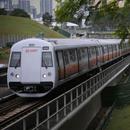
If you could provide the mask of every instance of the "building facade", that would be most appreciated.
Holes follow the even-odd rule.
[[[53,0],[40,0],[40,12],[41,16],[47,12],[51,15],[52,15],[52,4]]]
[[[24,10],[29,13],[31,12],[30,5],[30,0],[19,0],[18,5],[19,8]]]
[[[0,0],[0,8],[5,8],[7,10],[12,10],[12,1],[10,0]]]

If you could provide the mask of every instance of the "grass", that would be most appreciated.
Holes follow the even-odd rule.
[[[9,57],[10,49],[8,48],[0,48],[0,63],[7,63]]]
[[[130,105],[128,105],[123,107],[117,108],[115,108],[113,112],[109,123],[106,129],[104,130],[130,130]]]
[[[0,15],[0,35],[4,34],[4,35],[8,34],[12,34],[16,35],[14,34],[25,35],[29,35],[36,36],[37,34],[42,32],[43,33],[45,37],[50,38],[61,38],[59,37],[63,38],[64,36],[52,30],[47,27],[36,22],[30,19],[26,18],[19,17],[9,16],[4,16]]]

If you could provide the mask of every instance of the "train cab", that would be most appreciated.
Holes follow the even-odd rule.
[[[23,40],[17,43],[12,47],[11,52],[8,70],[8,84],[11,89],[17,93],[18,91],[18,95],[23,96],[39,96],[43,95],[47,92],[53,88],[54,84],[55,77],[54,60],[53,56],[52,56],[54,52],[53,51],[53,46],[49,43],[40,39],[39,40],[33,39],[28,39],[27,41]],[[31,93],[30,95],[28,94]]]

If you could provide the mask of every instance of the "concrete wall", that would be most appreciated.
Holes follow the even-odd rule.
[[[59,130],[86,130],[86,129],[90,122],[95,116],[101,107],[101,99],[100,94],[99,94],[95,96],[91,101],[78,111],[75,115],[70,117],[62,126],[57,129]]]

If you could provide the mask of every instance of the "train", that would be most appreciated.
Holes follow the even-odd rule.
[[[62,84],[83,74],[86,73],[95,68],[100,67],[108,62],[127,54],[130,52],[130,45],[128,39],[121,43],[121,39],[67,39],[69,38],[63,39],[44,39],[34,38],[30,38],[26,39],[16,42],[11,48],[9,61],[7,75],[7,79],[8,87],[16,94],[21,97],[42,97],[49,93],[55,88],[62,85]]]

